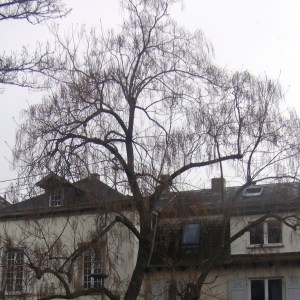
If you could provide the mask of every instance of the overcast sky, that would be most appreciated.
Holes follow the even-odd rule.
[[[298,99],[300,94],[299,74],[300,64],[300,0],[254,0],[250,1],[236,0],[187,0],[182,2],[173,13],[176,20],[190,30],[201,29],[214,46],[216,63],[233,70],[247,69],[256,75],[266,75],[281,82],[287,103],[296,108],[300,114],[300,104]],[[2,104],[0,111],[0,196],[8,184],[7,180],[15,178],[16,174],[10,167],[11,156],[9,147],[13,147],[15,134],[20,118],[20,112],[30,104],[39,101],[40,97],[35,93],[30,93],[25,89],[10,87],[0,94],[0,100]],[[90,26],[97,26],[101,23],[104,28],[117,26],[121,19],[121,11],[118,4],[119,0],[65,0],[66,5],[74,9],[66,19],[58,21],[62,29],[83,24]],[[19,48],[23,45],[29,45],[34,46],[36,41],[46,41],[49,35],[47,26],[39,25],[33,26],[21,21],[9,21],[0,23],[0,50],[8,51]]]

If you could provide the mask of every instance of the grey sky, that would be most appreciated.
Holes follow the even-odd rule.
[[[214,46],[216,63],[233,70],[246,69],[257,75],[266,75],[281,82],[288,106],[294,106],[300,114],[300,104],[298,100],[300,93],[299,75],[300,59],[300,0],[254,0],[250,1],[236,0],[185,0],[173,11],[173,15],[179,23],[191,30],[201,29]],[[13,147],[15,133],[20,117],[20,111],[32,103],[39,101],[40,96],[35,93],[30,93],[25,89],[8,87],[0,96],[2,107],[0,111],[0,145],[1,149],[0,162],[0,195],[4,194],[2,189],[7,186],[9,182],[1,182],[16,177],[16,173],[10,169],[9,164],[11,157],[10,151],[6,143]],[[118,5],[118,0],[65,0],[66,4],[74,10],[66,19],[59,21],[61,28],[67,30],[71,25],[82,24],[97,26],[101,23],[105,27],[117,26],[121,19],[121,11]],[[21,21],[0,22],[0,50],[8,50],[17,49],[24,45],[34,45],[37,40],[46,41],[49,35],[46,26],[40,25],[32,26]]]

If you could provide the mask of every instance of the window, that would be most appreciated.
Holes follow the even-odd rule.
[[[282,279],[254,279],[250,281],[250,292],[251,296],[250,299],[253,300],[282,300]]]
[[[62,192],[60,189],[56,189],[58,190],[54,190],[50,192],[49,197],[49,206],[52,207],[57,207],[62,205],[62,199],[63,201]]]
[[[100,274],[101,272],[101,258],[100,249],[98,253],[92,250],[88,250],[84,252],[83,257],[83,288],[86,289],[93,288],[97,288],[101,287],[101,278],[93,277],[93,275]]]
[[[258,224],[250,229],[250,245],[272,245],[281,244],[282,242],[282,231],[281,224],[282,223],[277,220],[268,220],[268,221]]]
[[[257,197],[261,195],[262,195],[263,189],[263,187],[259,186],[252,186],[248,187],[244,190],[243,197]]]
[[[260,245],[264,244],[264,223],[260,223],[250,229],[250,245],[255,245],[260,244]]]
[[[152,300],[174,300],[191,299],[195,299],[192,296],[191,292],[193,291],[193,285],[188,284],[184,281],[174,281],[168,282],[162,281],[152,282]]]
[[[23,288],[24,265],[24,255],[23,251],[19,250],[11,250],[13,251],[8,251],[6,255],[7,262],[6,281],[6,291],[9,292],[22,292]]]
[[[182,245],[185,246],[195,246],[199,245],[200,236],[200,232],[199,223],[190,223],[185,225],[184,224],[182,240]]]
[[[170,284],[169,282],[168,291],[168,298],[166,299],[171,300],[175,300],[179,299],[177,297],[178,292],[177,294],[177,287],[175,283],[171,282]]]
[[[271,244],[282,243],[282,237],[281,222],[280,222],[276,220],[272,220],[274,221],[269,221],[265,224],[267,224],[267,232],[268,244]]]

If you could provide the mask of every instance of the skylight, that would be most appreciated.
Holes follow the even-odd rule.
[[[261,195],[262,195],[263,189],[263,187],[259,186],[250,186],[252,187],[248,187],[244,190],[243,197],[257,197]]]

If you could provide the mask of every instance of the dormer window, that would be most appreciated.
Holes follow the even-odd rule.
[[[182,246],[197,246],[199,245],[200,237],[200,227],[199,223],[189,223],[184,225],[183,229],[182,242]]]
[[[63,198],[62,191],[61,189],[54,189],[56,190],[52,190],[49,194],[49,207],[55,207],[62,206],[63,202]]]
[[[259,186],[250,186],[252,187],[248,187],[244,190],[243,197],[257,197],[261,195],[262,195],[263,189],[263,187]]]

